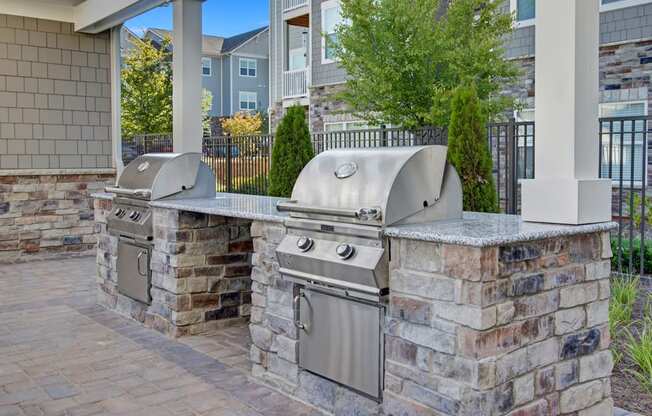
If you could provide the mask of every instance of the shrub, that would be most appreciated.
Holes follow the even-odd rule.
[[[633,239],[631,245],[627,237],[623,236],[620,249],[621,263],[625,270],[629,267],[630,257],[632,262],[633,268],[630,272],[639,272],[640,265],[641,245],[641,241],[639,237]],[[652,240],[647,240],[646,238],[644,245],[644,273],[648,274],[652,274]],[[612,264],[612,270],[618,271],[618,253],[619,247],[617,238],[612,238],[611,241],[613,256],[611,260]]]
[[[257,176],[244,179],[238,184],[234,187],[233,192],[237,193],[255,195],[265,195],[267,191],[269,185],[268,176],[263,174]]]
[[[221,125],[226,134],[233,136],[242,136],[260,134],[262,129],[263,119],[261,113],[251,113],[243,111],[239,111],[233,116],[222,120]]]
[[[289,197],[298,176],[303,168],[313,157],[313,151],[308,127],[306,123],[304,109],[298,106],[289,108],[278,126],[272,152],[271,168],[269,174],[269,196]]]
[[[456,169],[461,178],[463,186],[463,202],[464,210],[482,212],[498,212],[498,202],[492,174],[492,161],[486,140],[485,121],[480,105],[476,88],[474,84],[460,86],[455,90],[451,105],[451,118],[449,127],[448,148],[448,159]]]

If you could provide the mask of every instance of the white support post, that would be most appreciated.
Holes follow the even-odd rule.
[[[111,114],[111,129],[112,151],[112,165],[116,172],[116,179],[124,168],[122,157],[121,113],[121,29],[122,25],[114,26],[110,31],[110,60]]]
[[[597,1],[579,0],[546,0],[536,2],[535,118],[536,124],[535,179],[522,181],[522,219],[527,221],[568,224],[581,224],[610,221],[611,217],[611,180],[598,178],[598,88],[599,6]]]
[[[202,29],[202,0],[175,0],[173,4],[173,141],[174,151],[179,153],[184,152],[202,152],[202,135],[201,98],[202,90],[201,67]]]

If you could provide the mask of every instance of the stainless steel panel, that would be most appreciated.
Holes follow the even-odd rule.
[[[299,325],[304,327],[300,330],[299,357],[300,367],[332,380],[350,387],[377,400],[381,399],[382,385],[382,363],[383,359],[382,348],[383,344],[381,322],[383,314],[383,308],[377,304],[354,301],[346,298],[323,293],[316,290],[305,289],[299,303],[300,304]]]
[[[297,202],[282,205],[282,209],[291,210],[291,215],[296,217],[337,218],[342,221],[360,222],[369,224],[388,225],[401,221],[436,204],[441,195],[446,167],[447,146],[416,146],[412,147],[378,148],[372,149],[341,149],[324,152],[312,159],[301,172],[292,193],[292,200]],[[362,218],[359,212],[367,213],[375,209],[380,211],[379,218]],[[461,200],[462,196],[461,189],[453,189],[452,185],[446,192],[452,193],[451,197]],[[461,217],[461,212],[441,212],[453,217]],[[315,184],[319,184],[319,190],[315,189]]]
[[[153,226],[152,213],[150,208],[132,204],[116,203],[111,213],[107,218],[107,229],[111,234],[119,236],[126,236],[132,238],[136,238],[144,240],[153,237]],[[140,215],[135,219],[129,217],[134,211]],[[120,210],[124,210],[125,214],[119,217]]]
[[[118,289],[120,293],[134,299],[148,304],[151,302],[150,291],[151,282],[150,263],[150,248],[147,246],[134,244],[130,241],[121,238],[118,243],[118,258],[117,262],[118,276]]]
[[[303,251],[296,245],[300,237],[295,235],[286,235],[277,248],[276,252],[279,263],[282,268],[294,271],[296,276],[300,276],[300,273],[321,276],[333,280],[338,280],[376,289],[382,289],[388,287],[388,264],[387,251],[381,247],[353,244],[355,251],[351,258],[345,259],[338,256],[336,249],[343,242],[348,241],[344,238],[338,241],[315,238],[311,250]]]

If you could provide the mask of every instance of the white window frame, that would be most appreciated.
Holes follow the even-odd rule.
[[[535,25],[536,20],[536,16],[535,18],[521,21],[515,20],[514,25],[517,28],[527,27]],[[517,4],[518,0],[510,0],[510,12],[514,14],[517,13]],[[603,0],[598,0],[601,1]]]
[[[208,57],[202,57],[201,60],[202,72],[202,76],[207,77],[213,76],[212,75],[212,59]],[[207,66],[209,70],[209,72],[208,74],[204,74],[204,69],[205,65],[203,65],[207,62],[208,64]]]
[[[647,99],[639,99],[637,100],[618,101],[600,102],[599,105],[599,110],[598,112],[599,118],[609,118],[603,116],[602,111],[602,106],[612,104],[634,104],[643,103],[644,111],[643,118],[649,114],[648,103]],[[648,185],[648,176],[649,152],[645,152],[646,154],[646,159],[645,163],[646,171],[642,173],[643,181],[638,180],[634,180],[633,184],[635,189],[640,189],[643,185],[641,182],[644,182],[644,187]],[[612,187],[618,187],[620,182],[619,179],[615,178],[616,179],[612,179]],[[631,181],[625,178],[623,180],[623,187],[631,183]],[[600,137],[600,151],[602,151],[602,137]],[[625,141],[624,145],[626,146],[629,144]],[[598,169],[602,169],[601,165]],[[623,172],[625,174],[629,173]]]
[[[257,76],[257,59],[252,58],[242,57],[243,58],[239,58],[239,65],[238,69],[240,77],[252,78],[256,78]],[[248,69],[247,70],[247,75],[243,75],[241,71],[244,68]],[[255,70],[254,71],[254,75],[249,75],[249,70],[251,69]],[[253,64],[253,68],[249,67],[252,62]],[[243,63],[245,64],[243,67]]]
[[[325,11],[329,9],[340,9],[340,0],[329,0],[321,3],[321,25],[322,31],[324,31],[325,23]],[[332,59],[326,58],[326,34],[325,32],[321,34],[321,64],[329,64],[336,63],[338,59]]]
[[[612,3],[604,4],[603,0],[599,0],[600,2],[600,11],[603,12],[614,10],[631,7],[650,3],[650,0],[624,0]]]
[[[245,91],[239,91],[239,96],[238,105],[239,111],[257,111],[258,107],[257,101],[257,92]],[[252,109],[248,108],[248,104],[246,108],[242,108],[242,102],[246,102],[249,103],[253,102],[254,104],[254,108]],[[246,97],[243,101],[243,96],[244,94],[249,95]],[[249,99],[253,97],[253,101]]]

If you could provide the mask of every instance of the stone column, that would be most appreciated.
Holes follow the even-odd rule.
[[[201,111],[202,82],[201,71],[202,25],[202,0],[175,0],[173,4],[173,141],[174,152],[202,152],[202,136],[203,138]]]
[[[384,406],[386,414],[403,415],[432,414],[433,408],[436,415],[485,415],[489,416],[518,415],[611,415],[614,407],[611,397],[610,376],[613,364],[609,345],[608,320],[610,260],[611,254],[608,233],[595,233],[562,238],[491,247],[471,247],[406,240],[392,240],[393,262],[390,273],[390,299],[386,346]]]
[[[598,131],[598,74],[599,6],[597,1],[575,0],[546,0],[536,2],[536,53],[535,90],[536,126],[535,179],[522,181],[522,216],[525,221],[571,224],[605,222],[611,220],[611,181],[597,179],[599,142]]]

